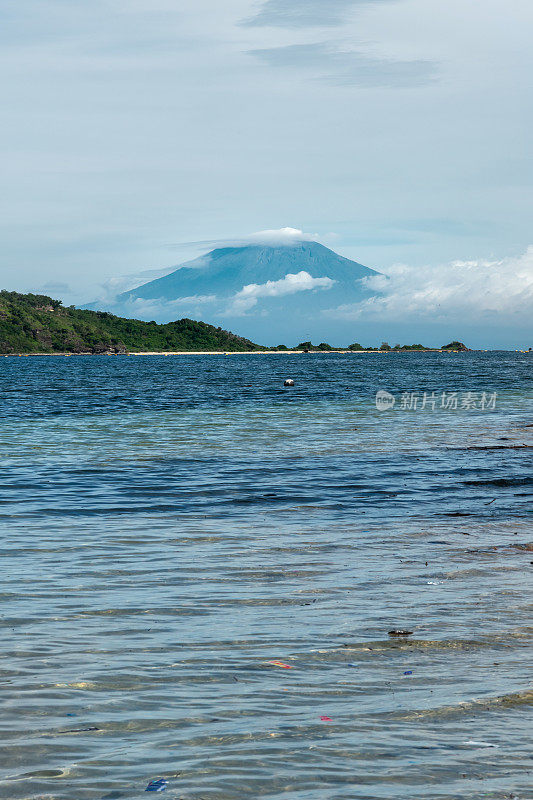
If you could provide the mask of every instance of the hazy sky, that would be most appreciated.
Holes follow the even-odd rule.
[[[337,251],[381,271],[399,263],[433,269],[454,260],[507,263],[519,263],[533,239],[531,228],[532,186],[531,144],[533,121],[531,97],[533,4],[526,0],[223,0],[3,0],[0,12],[3,123],[0,129],[2,169],[1,220],[2,231],[1,284],[9,289],[43,289],[70,302],[92,299],[108,278],[178,264],[200,251],[182,243],[230,238],[259,230],[292,226],[312,233]]]

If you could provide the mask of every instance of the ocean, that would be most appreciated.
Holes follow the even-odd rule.
[[[142,797],[149,782],[163,777],[169,800],[389,800],[532,798],[531,722],[531,655],[533,386],[531,353],[474,353],[11,357],[0,359],[2,581],[0,588],[1,797],[11,800],[117,800]]]

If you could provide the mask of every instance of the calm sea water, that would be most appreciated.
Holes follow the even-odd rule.
[[[532,796],[530,642],[528,631],[533,563],[531,512],[533,420],[532,355],[512,353],[465,354],[153,356],[4,358],[0,360],[1,459],[0,508],[2,532],[0,695],[2,699],[0,797],[116,800],[141,797],[150,779],[165,777],[171,800],[297,800],[499,798]],[[377,389],[388,389],[397,398],[393,410],[378,412],[374,400]],[[441,394],[458,391],[458,410],[441,409]],[[403,392],[418,392],[418,409],[401,408]],[[479,409],[482,392],[497,393],[496,408]],[[389,637],[391,628],[413,631],[409,637]],[[423,391],[438,399],[420,410]],[[295,388],[283,388],[286,376],[295,379]]]

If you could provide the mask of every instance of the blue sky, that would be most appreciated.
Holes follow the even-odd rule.
[[[482,2],[410,0],[143,0],[4,0],[0,13],[3,124],[0,129],[3,188],[0,198],[3,248],[0,265],[1,285],[13,290],[41,289],[74,303],[94,298],[109,279],[167,267],[197,255],[201,248],[186,243],[239,237],[255,231],[290,226],[308,231],[344,255],[388,273],[402,263],[423,273],[456,261],[494,265],[492,277],[497,281],[500,261],[506,265],[501,281],[513,279],[513,263],[530,276],[532,259],[524,256],[531,242],[531,131],[533,127],[531,95],[533,4],[524,0],[486,0]]]

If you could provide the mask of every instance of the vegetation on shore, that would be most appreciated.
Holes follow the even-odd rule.
[[[325,352],[340,350],[363,351],[422,351],[435,349],[419,344],[391,346],[384,341],[380,347],[364,347],[356,342],[345,348],[334,347],[324,342],[314,346],[311,341],[303,342],[292,348],[282,344],[275,347],[265,348],[247,339],[208,324],[188,319],[162,324],[118,317],[106,312],[78,309],[73,306],[64,307],[61,302],[44,295],[24,294],[0,290],[0,354],[21,353],[111,353],[167,351],[208,351],[237,352],[267,350],[276,351]],[[440,349],[467,351],[463,343],[454,341]]]
[[[200,351],[204,350],[237,351],[261,350],[257,344],[217,327],[188,319],[183,319],[166,324],[121,318],[105,312],[78,309],[73,306],[63,307],[62,303],[47,296],[0,291],[0,353],[95,353],[138,351]]]
[[[442,348],[433,348],[425,346],[421,344],[403,345],[397,344],[392,348],[387,342],[383,342],[380,347],[363,346],[359,343],[352,343],[346,348],[336,348],[326,343],[321,343],[315,346],[309,341],[300,343],[294,350],[309,352],[323,352],[339,350],[362,351],[366,352],[371,351],[376,351],[380,352],[387,351],[432,351],[440,349],[446,349],[467,350],[466,346],[460,343],[453,343]],[[274,349],[283,350],[289,349],[285,345],[280,345]]]
[[[443,345],[441,349],[446,350],[463,351],[467,351],[468,349],[464,343],[457,341],[453,341],[447,345]]]

